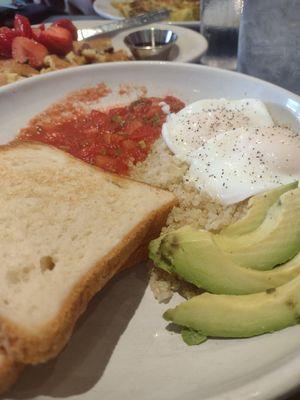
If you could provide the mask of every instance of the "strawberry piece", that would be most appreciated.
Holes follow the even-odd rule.
[[[30,23],[30,22],[27,17],[24,16],[19,14],[16,14],[14,20],[14,27],[16,34],[16,36],[20,36],[24,37],[31,38],[33,37],[32,33],[32,29]]]
[[[47,29],[41,33],[40,38],[41,43],[43,43],[51,53],[60,55],[64,55],[71,51],[73,47],[73,39],[71,33],[67,29],[56,26],[52,26]]]
[[[44,30],[45,32],[45,24],[40,24],[40,26],[35,28],[34,26],[32,29],[32,37],[35,41],[40,42],[41,42],[41,34]]]
[[[41,34],[43,31],[39,28],[32,28],[32,39],[38,42],[41,42]]]
[[[27,63],[34,68],[38,68],[43,65],[43,61],[48,52],[47,48],[43,45],[31,39],[24,37],[16,37],[12,43],[12,55],[15,60],[21,63]]]
[[[68,30],[72,35],[73,40],[76,41],[77,39],[77,29],[73,23],[68,19],[60,19],[56,21],[52,24],[52,26],[56,26],[61,27]]]
[[[6,27],[1,27],[0,30],[0,56],[4,56],[5,57],[10,58],[12,53],[12,43],[15,37],[16,37],[16,33],[13,30]]]

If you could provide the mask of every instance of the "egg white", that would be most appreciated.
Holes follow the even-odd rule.
[[[171,151],[180,159],[184,161],[188,161],[190,157],[190,153],[216,134],[244,126],[251,127],[256,127],[273,126],[273,121],[266,107],[262,101],[255,99],[227,100],[225,99],[210,99],[208,100],[200,100],[189,105],[176,114],[170,114],[162,128],[162,135],[165,142]]]
[[[242,127],[237,129],[221,133],[211,138],[191,154],[191,165],[184,178],[186,182],[194,184],[197,188],[205,191],[225,205],[237,203],[251,196],[274,188],[300,179],[300,136],[288,129],[277,127],[253,128]]]

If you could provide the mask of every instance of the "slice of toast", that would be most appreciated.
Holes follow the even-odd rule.
[[[0,258],[2,266],[0,270],[0,336],[4,338],[2,343],[9,355],[18,362],[33,364],[43,362],[57,355],[67,342],[78,318],[85,309],[92,296],[127,263],[133,263],[132,256],[135,252],[140,257],[148,241],[158,234],[165,221],[170,210],[176,203],[174,196],[168,192],[105,172],[50,146],[33,143],[23,143],[0,147]]]
[[[4,350],[0,348],[0,394],[1,394],[7,391],[14,384],[17,379],[23,368],[23,365],[14,361],[8,356]]]

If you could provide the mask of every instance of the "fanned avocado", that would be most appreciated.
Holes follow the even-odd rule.
[[[241,266],[253,268],[260,270],[268,270],[279,264],[283,263],[295,256],[300,251],[300,188],[289,191],[280,196],[279,200],[270,207],[264,220],[258,228],[247,234],[232,237],[220,234],[214,236],[214,241],[223,251],[229,255],[235,263]]]
[[[228,255],[223,253],[216,245],[213,240],[213,235],[209,232],[202,230],[198,230],[191,227],[189,228],[179,229],[151,242],[149,257],[155,262],[155,265],[169,272],[176,273],[185,280],[212,293],[225,294],[247,294],[260,292],[270,288],[274,288],[284,284],[300,274],[300,253],[294,258],[285,264],[270,271],[259,271],[238,266],[231,259]]]
[[[258,228],[265,218],[269,208],[275,203],[282,194],[290,190],[297,188],[298,183],[297,181],[286,185],[283,185],[271,191],[260,194],[254,196],[249,199],[246,212],[244,216],[234,223],[224,228],[221,232],[222,235],[235,236],[246,234]]]
[[[284,285],[276,289],[268,290],[265,292],[241,296],[231,295],[217,295],[206,293],[196,296],[172,309],[167,310],[164,314],[164,319],[200,332],[202,336],[214,337],[235,338],[250,337],[282,329],[296,324],[300,322],[300,275],[298,277]]]

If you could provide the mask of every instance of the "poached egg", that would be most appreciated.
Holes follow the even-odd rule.
[[[225,205],[237,203],[251,196],[300,179],[300,136],[287,128],[275,127],[272,119],[266,107],[261,101],[254,99],[231,100],[217,99],[215,100],[203,100],[193,103],[176,114],[170,114],[162,130],[163,139],[169,148],[177,157],[190,165],[189,169],[184,177],[184,181],[191,183],[200,190],[204,190],[211,196]]]

